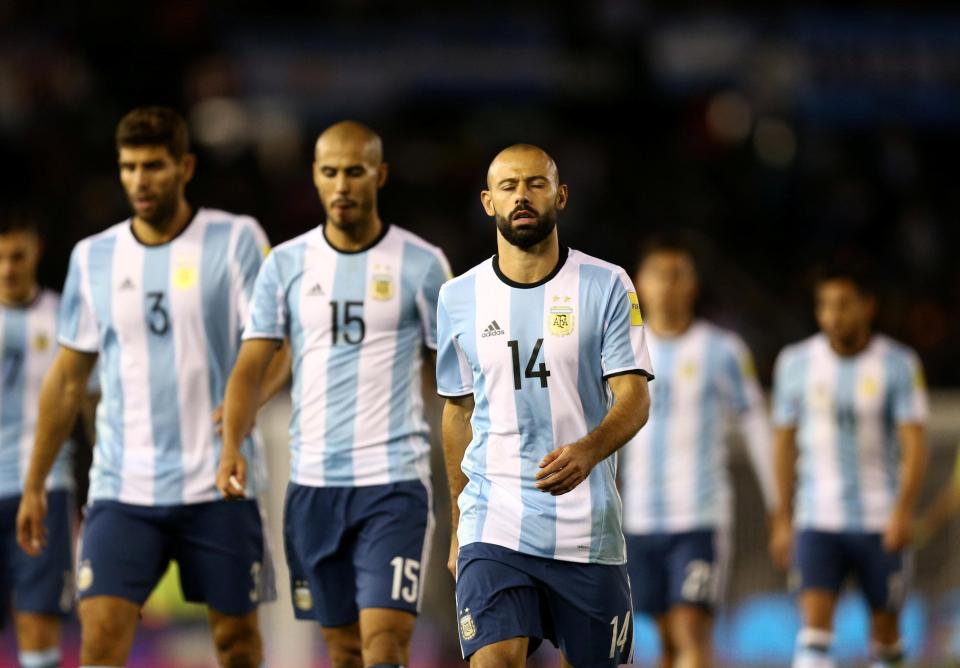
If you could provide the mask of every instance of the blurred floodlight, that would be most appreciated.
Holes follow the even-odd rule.
[[[251,140],[252,120],[246,109],[240,102],[228,98],[214,97],[199,101],[193,108],[190,114],[190,123],[195,140],[220,158],[227,159],[238,155]]]
[[[788,124],[782,120],[774,118],[761,118],[757,122],[754,134],[754,147],[758,158],[769,165],[780,168],[788,166],[794,159],[796,152],[796,140],[794,132]]]
[[[299,167],[303,137],[303,129],[296,115],[279,105],[269,105],[257,114],[255,130],[256,153],[265,173],[285,172]]]
[[[748,137],[752,123],[752,112],[751,107],[745,96],[736,91],[728,91],[715,96],[709,101],[706,112],[707,125],[713,137],[724,143],[731,144],[740,143]]]

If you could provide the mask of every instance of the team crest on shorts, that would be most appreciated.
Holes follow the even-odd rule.
[[[88,590],[92,586],[94,579],[94,573],[89,560],[84,560],[80,565],[77,575],[77,590],[81,592]]]
[[[568,336],[573,332],[574,326],[574,310],[569,296],[562,297],[554,295],[553,299],[554,305],[550,308],[549,317],[549,325],[550,333],[555,336]]]
[[[371,293],[371,297],[378,300],[385,301],[389,300],[393,297],[394,293],[393,276],[389,273],[384,273],[384,271],[389,271],[389,267],[374,266],[374,273],[372,276]]]
[[[476,627],[468,607],[460,618],[460,630],[462,638],[467,641],[474,639],[476,636]]]
[[[293,596],[295,607],[300,610],[307,611],[313,608],[313,604],[312,595],[306,581],[296,581]]]

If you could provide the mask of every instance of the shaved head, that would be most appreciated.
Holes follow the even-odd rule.
[[[494,158],[488,167],[487,182],[489,188],[493,188],[498,174],[503,167],[512,167],[519,163],[526,165],[553,181],[555,186],[559,185],[559,173],[555,162],[549,154],[541,148],[531,144],[518,143],[501,150]]]
[[[365,162],[378,166],[383,160],[383,148],[381,138],[370,127],[356,121],[346,120],[330,126],[319,135],[315,148],[315,155],[317,156],[326,151],[339,151],[346,147],[360,147]]]

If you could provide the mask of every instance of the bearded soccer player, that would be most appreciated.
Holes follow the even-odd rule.
[[[664,238],[651,243],[642,257],[637,275],[638,292],[644,312],[650,353],[657,366],[657,381],[653,386],[651,421],[624,449],[621,478],[624,497],[624,525],[635,612],[653,617],[660,632],[663,667],[699,668],[711,664],[711,622],[725,586],[731,559],[732,489],[728,471],[728,427],[734,427],[745,442],[766,499],[772,507],[773,492],[770,425],[750,352],[740,337],[694,316],[699,281],[692,251],[679,239]]]
[[[854,575],[870,608],[870,658],[872,668],[898,667],[904,661],[897,621],[909,580],[911,520],[922,482],[926,461],[925,428],[928,402],[920,362],[913,350],[871,330],[877,301],[856,271],[840,270],[822,275],[815,288],[816,316],[821,332],[784,349],[776,362],[774,385],[774,462],[778,495],[771,536],[771,555],[782,568],[792,564],[799,579],[799,604],[803,626],[797,638],[794,668],[831,668],[832,623],[838,596],[847,576]]]
[[[45,481],[49,510],[44,525],[48,545],[36,559],[29,558],[15,544],[16,515],[37,426],[37,401],[43,377],[57,355],[56,336],[60,296],[37,285],[37,269],[43,245],[35,224],[26,212],[0,212],[0,339],[3,381],[0,388],[0,519],[5,534],[0,561],[3,576],[0,585],[0,604],[13,610],[20,665],[26,668],[57,668],[60,664],[59,634],[61,617],[73,608],[72,518],[75,511],[72,494],[74,483],[71,460],[72,444],[68,439]]]
[[[291,430],[291,472],[285,507],[284,533],[296,618],[319,622],[334,668],[394,667],[408,664],[411,638],[422,595],[422,582],[433,524],[429,463],[429,443],[420,380],[426,349],[436,349],[436,302],[441,284],[450,276],[443,252],[405,229],[382,221],[377,204],[378,191],[388,179],[381,139],[365,125],[346,120],[323,131],[316,144],[313,176],[327,223],[277,247],[267,259],[256,280],[252,308],[238,362],[228,382],[224,424],[225,438],[217,483],[225,495],[243,497],[248,465],[238,445],[251,425],[252,413],[271,356],[279,341],[289,337],[294,355]]]
[[[43,483],[76,416],[80,395],[99,356],[101,396],[88,507],[84,522],[77,580],[82,638],[82,666],[125,666],[142,606],[172,559],[179,563],[182,590],[187,600],[206,603],[220,665],[255,668],[263,660],[256,609],[269,578],[259,509],[255,501],[231,502],[221,498],[214,483],[220,439],[211,415],[222,399],[226,380],[233,363],[255,276],[267,247],[267,239],[255,219],[212,209],[195,208],[185,199],[185,189],[194,172],[195,158],[189,151],[186,122],[171,108],[147,107],[133,110],[119,122],[116,137],[120,177],[134,216],[78,243],[73,251],[64,290],[58,338],[61,348],[41,390],[37,436],[18,517],[18,541],[29,554],[37,554],[44,542],[43,522],[49,503]],[[275,376],[279,387],[285,376],[282,355]],[[242,446],[252,458],[255,445],[249,437]]]
[[[632,660],[633,621],[619,496],[616,485],[617,451],[646,423],[649,407],[647,381],[653,378],[637,298],[627,273],[619,267],[560,245],[556,225],[558,212],[566,206],[568,193],[550,156],[535,146],[517,144],[498,153],[489,168],[481,200],[486,213],[497,221],[497,254],[442,287],[438,309],[438,390],[447,399],[443,414],[443,439],[454,526],[449,565],[456,578],[458,624],[463,654],[473,666],[520,666],[542,639],[550,639],[561,651],[564,665],[583,667],[614,666]]]

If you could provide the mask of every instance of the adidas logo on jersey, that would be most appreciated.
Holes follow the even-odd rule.
[[[307,292],[307,296],[321,296],[325,294],[324,291],[319,283],[315,283]]]
[[[131,290],[135,288],[135,286],[131,278],[127,277],[119,286],[119,290]]]
[[[481,338],[486,338],[488,337],[502,335],[506,333],[501,329],[498,323],[494,319],[488,326],[481,334]]]

